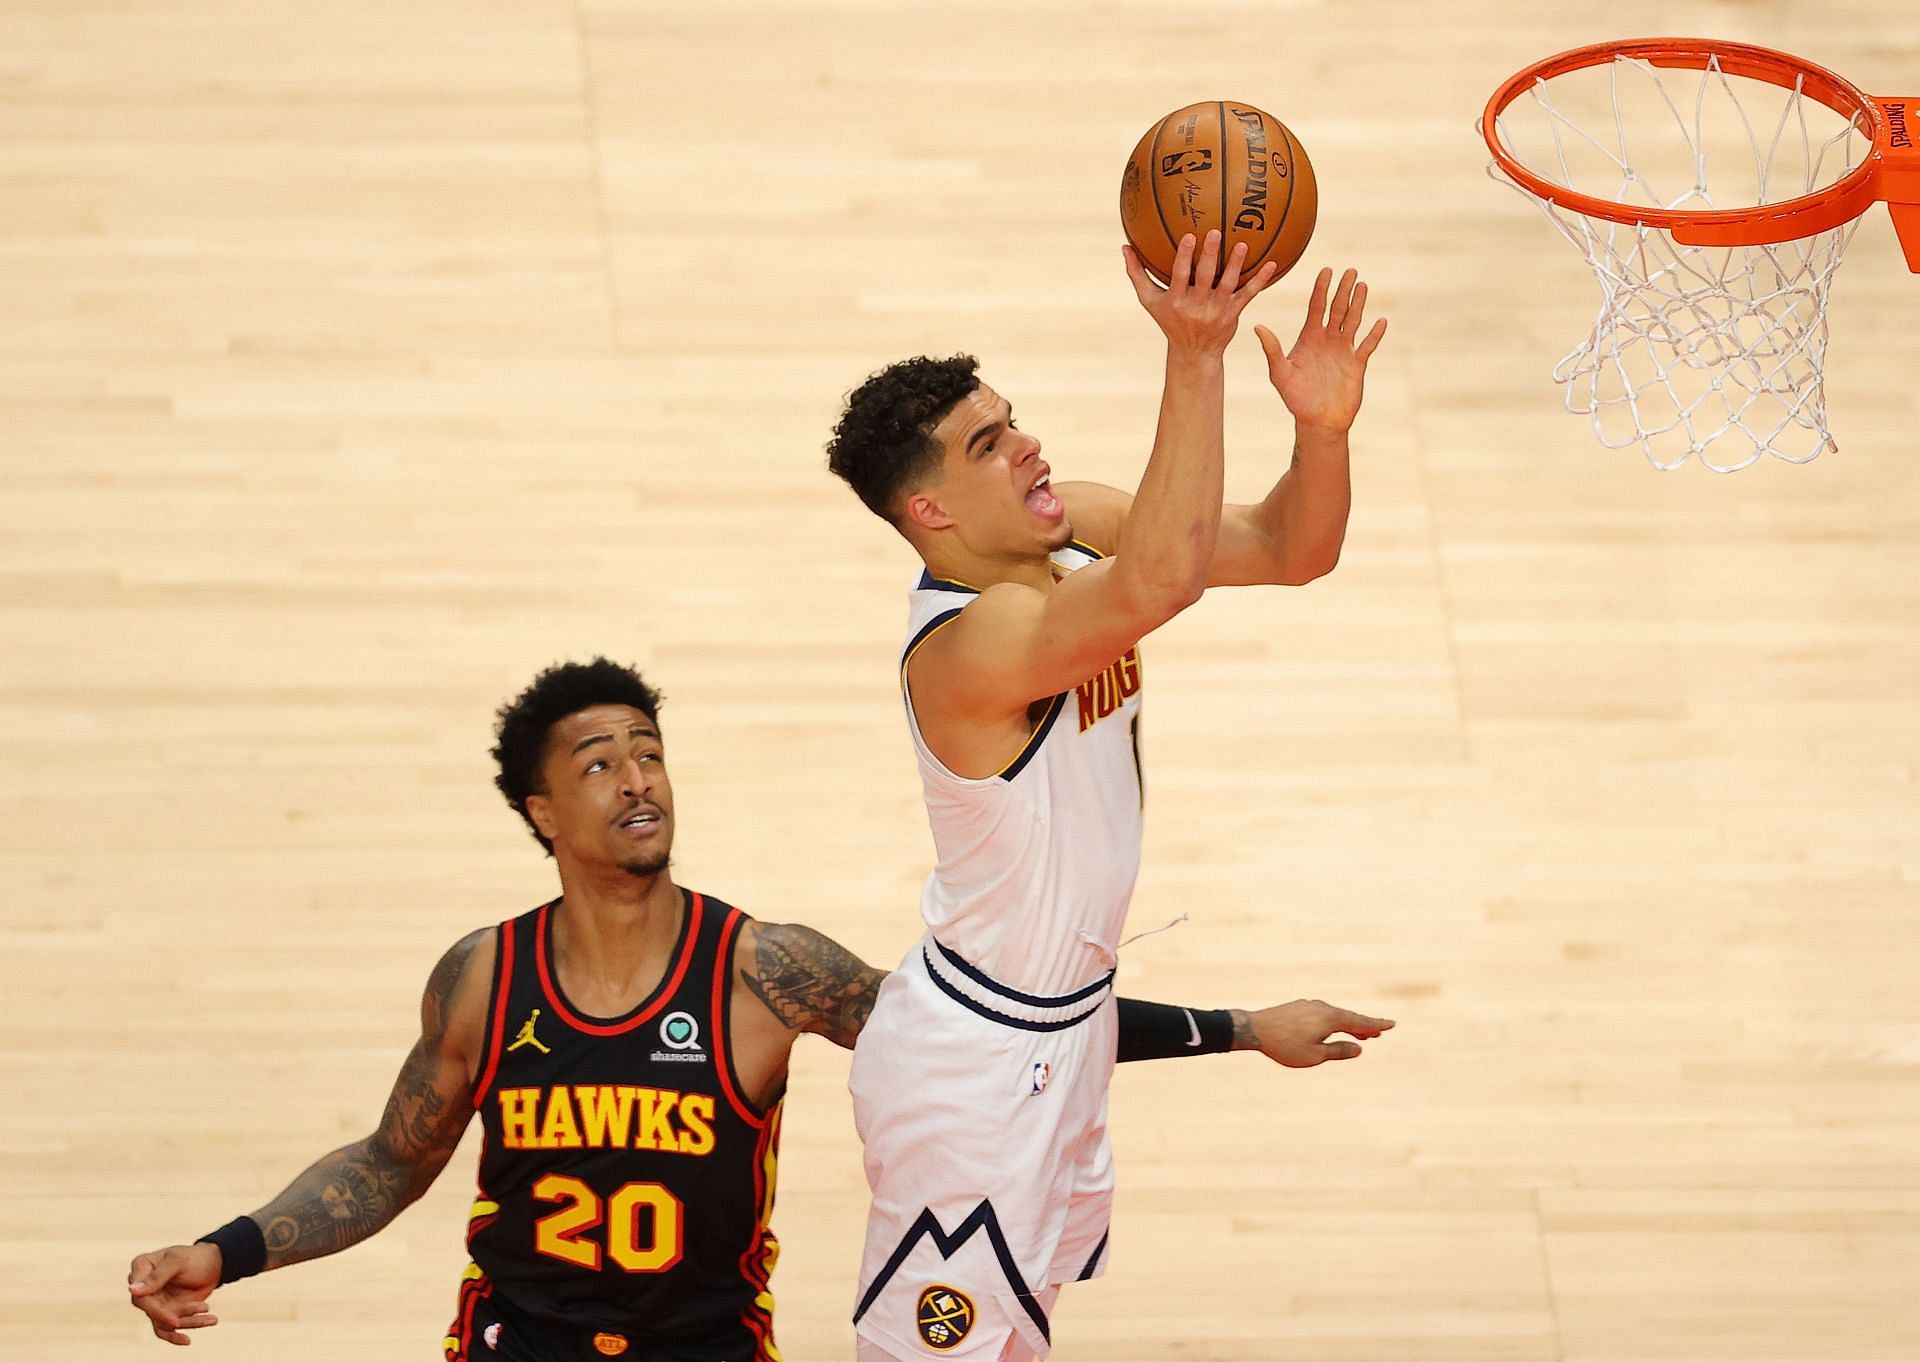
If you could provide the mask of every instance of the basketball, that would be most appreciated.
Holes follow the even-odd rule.
[[[1202,242],[1209,229],[1222,230],[1221,269],[1235,245],[1244,242],[1248,252],[1240,274],[1244,280],[1268,260],[1276,263],[1282,276],[1296,264],[1311,238],[1317,211],[1316,181],[1304,148],[1282,123],[1257,107],[1228,101],[1211,101],[1188,106],[1162,117],[1138,141],[1123,172],[1120,203],[1124,233],[1150,273],[1163,285],[1169,282],[1180,239],[1189,232]]]

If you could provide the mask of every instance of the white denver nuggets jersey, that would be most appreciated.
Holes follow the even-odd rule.
[[[1074,689],[1043,703],[1031,736],[1017,757],[996,776],[968,780],[949,771],[927,747],[907,692],[906,707],[938,859],[921,896],[923,916],[935,940],[1002,983],[1038,995],[1067,995],[1112,970],[1141,856],[1143,791],[1138,746],[1141,676],[1137,646]],[[972,588],[923,573],[910,597],[909,640],[902,663],[902,691],[907,691],[906,660],[978,594]],[[1063,576],[1102,557],[1077,541],[1051,556],[1057,573]]]

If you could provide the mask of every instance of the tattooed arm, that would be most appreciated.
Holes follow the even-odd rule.
[[[742,980],[787,1031],[817,1033],[851,1050],[872,1009],[886,971],[876,970],[824,935],[806,926],[754,923],[736,955]]]
[[[375,1132],[318,1160],[272,1201],[250,1215],[264,1236],[268,1270],[337,1252],[377,1232],[426,1191],[453,1153],[472,1115],[474,1072],[480,1051],[494,950],[493,930],[485,928],[464,938],[444,955],[431,974],[421,1004],[421,1035],[406,1058]],[[134,1259],[129,1276],[132,1303],[148,1315],[156,1336],[182,1346],[190,1341],[183,1331],[218,1323],[205,1304],[222,1275],[222,1250],[210,1244],[179,1245]]]
[[[376,1233],[427,1190],[452,1155],[472,1115],[473,1067],[484,1025],[485,987],[460,989],[469,962],[483,941],[492,946],[492,929],[483,929],[459,941],[435,966],[421,1003],[422,1033],[405,1060],[376,1132],[317,1161],[275,1199],[250,1215],[264,1230],[268,1270],[336,1252]],[[490,970],[473,971],[482,985]]]

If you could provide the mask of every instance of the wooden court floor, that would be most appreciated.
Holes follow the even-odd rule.
[[[1138,478],[1158,400],[1156,338],[1119,272],[1116,179],[1136,135],[1169,107],[1211,97],[1253,100],[1285,118],[1315,159],[1323,207],[1306,266],[1257,307],[1290,336],[1314,265],[1358,265],[1391,323],[1355,439],[1356,506],[1341,568],[1309,589],[1220,593],[1148,646],[1149,840],[1133,923],[1190,922],[1127,948],[1129,993],[1211,1006],[1319,996],[1400,1019],[1360,1063],[1292,1073],[1244,1055],[1122,1070],[1112,1092],[1121,1181],[1112,1272],[1061,1305],[1061,1362],[1917,1362],[1920,1351],[1920,416],[1920,291],[1876,208],[1836,280],[1827,374],[1836,455],[1724,477],[1601,450],[1546,375],[1592,319],[1593,280],[1535,212],[1486,178],[1472,120],[1495,83],[1536,57],[1601,38],[1699,32],[1796,50],[1880,94],[1920,89],[1920,18],[1874,0],[1795,5],[1208,0],[1185,4],[368,0],[6,0],[0,24],[0,1359],[117,1362],[162,1354],[122,1297],[126,1260],[260,1204],[311,1158],[370,1129],[415,1024],[419,987],[448,942],[549,896],[551,871],[490,787],[490,713],[545,663],[601,652],[640,664],[667,692],[682,881],[893,961],[910,941],[929,845],[894,688],[907,552],[824,473],[821,444],[844,391],[904,353],[973,350],[1065,477]],[[229,1289],[193,1357],[268,1362],[433,1358],[454,1299],[473,1147],[419,1206],[352,1253]],[[779,1321],[789,1360],[845,1359],[864,1192],[838,1050],[799,1048],[781,1166]],[[1246,337],[1230,356],[1229,489],[1256,497],[1284,465],[1291,429]]]

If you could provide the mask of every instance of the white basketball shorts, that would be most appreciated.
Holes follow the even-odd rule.
[[[991,978],[927,936],[885,982],[855,1050],[850,1085],[872,1199],[854,1318],[857,1334],[895,1356],[997,1357],[1015,1331],[1039,1358],[1050,1350],[1046,1289],[1105,1272],[1114,1174],[1105,1113],[1118,1033],[1111,974],[1074,994],[1051,998],[1025,994]]]

